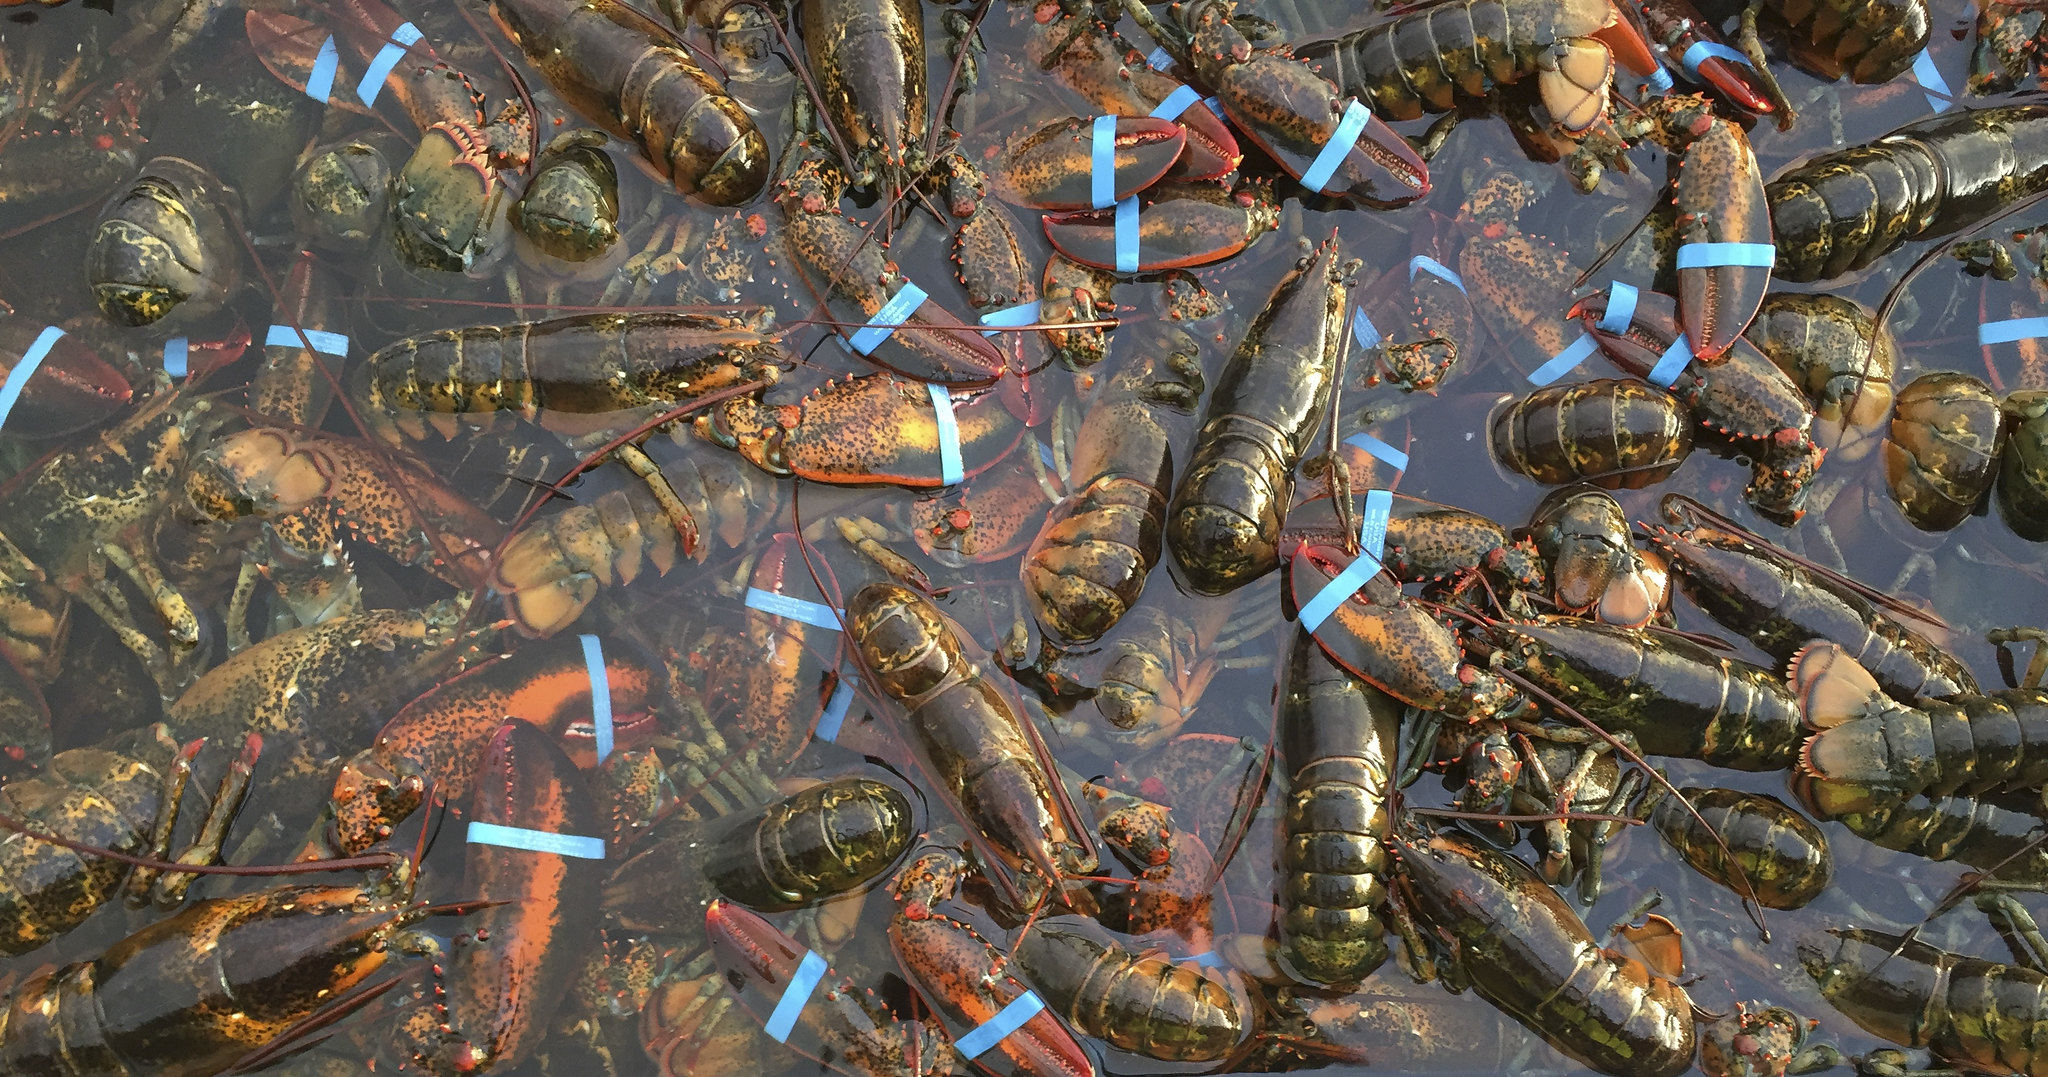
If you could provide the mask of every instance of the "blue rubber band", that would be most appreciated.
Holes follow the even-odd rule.
[[[998,336],[1003,328],[1014,328],[1039,323],[1041,316],[1041,301],[1034,300],[991,311],[980,316],[979,321],[983,325],[1001,327],[981,332],[986,337]]]
[[[1191,106],[1200,101],[1202,95],[1191,87],[1183,84],[1153,109],[1149,115],[1154,118],[1169,120],[1175,120]]]
[[[840,611],[822,604],[749,586],[744,604],[748,607],[769,614],[836,631],[842,628]]]
[[[1113,115],[1099,115],[1093,121],[1091,140],[1091,202],[1094,209],[1108,208],[1116,203],[1115,188],[1115,140],[1118,117]]]
[[[367,67],[356,94],[366,107],[372,106],[379,94],[386,79],[404,55],[408,47],[420,40],[423,34],[408,20],[395,30]]]
[[[268,329],[264,343],[266,347],[308,348],[319,353],[345,357],[349,351],[350,341],[346,335],[318,330],[296,328],[288,325],[273,324]]]
[[[1645,380],[1662,388],[1670,389],[1694,355],[1687,339],[1682,333],[1664,353],[1649,372]]]
[[[1718,58],[1747,67],[1755,68],[1749,58],[1740,52],[1724,44],[1702,40],[1698,40],[1685,51],[1680,60],[1681,66],[1689,79],[1700,81],[1699,66],[1706,58]]]
[[[315,63],[308,77],[306,91],[309,97],[324,104],[330,100],[332,87],[338,66],[338,52],[335,39],[330,35],[319,49]]]
[[[1981,324],[1978,331],[1978,341],[1980,346],[2015,342],[2020,340],[2048,336],[2048,317],[2032,317],[1990,322]]]
[[[1300,183],[1308,189],[1321,193],[1338,167],[1346,158],[1371,117],[1370,109],[1361,101],[1354,98],[1346,109],[1338,125],[1315,159],[1300,177]]]
[[[1352,435],[1344,440],[1343,444],[1357,448],[1390,465],[1398,471],[1405,471],[1409,463],[1409,454],[1365,432],[1360,432]]]
[[[1212,949],[1199,954],[1193,955],[1184,960],[1205,968],[1217,968],[1224,967],[1226,963],[1221,955],[1216,950]]]
[[[1155,70],[1164,71],[1172,67],[1174,62],[1172,57],[1163,46],[1156,46],[1146,58],[1147,65]]]
[[[187,337],[179,336],[166,341],[163,354],[163,363],[166,373],[175,378],[183,378],[188,374],[189,352],[189,343]]]
[[[1372,489],[1366,492],[1364,500],[1364,510],[1361,521],[1360,548],[1376,560],[1383,559],[1392,505],[1392,494],[1390,490]]]
[[[1582,334],[1565,348],[1527,376],[1529,382],[1538,386],[1549,385],[1584,362],[1597,349],[1597,343],[1593,337],[1587,334]]]
[[[1774,243],[1686,243],[1678,248],[1676,263],[1678,269],[1710,268],[1722,266],[1773,267],[1776,259]]]
[[[4,383],[0,383],[0,427],[4,427],[27,382],[46,357],[58,339],[65,335],[65,331],[57,326],[46,326],[10,371]]]
[[[1214,115],[1220,120],[1227,120],[1226,110],[1218,97],[1212,96],[1203,99],[1202,103],[1209,108]]]
[[[1913,76],[1923,89],[1923,94],[1934,112],[1938,113],[1951,108],[1954,94],[1932,59],[1931,54],[1924,48],[1915,59],[1912,69]]]
[[[608,673],[599,636],[584,632],[580,637],[588,677],[592,691],[592,711],[597,760],[602,763],[612,754],[614,743],[614,720]]]
[[[1360,347],[1367,349],[1378,347],[1384,339],[1361,307],[1354,311],[1352,330],[1354,338]]]
[[[827,970],[826,960],[814,951],[808,949],[764,1026],[764,1031],[778,1043],[786,1043],[798,1017]]]
[[[927,383],[927,389],[935,411],[936,429],[941,468],[941,484],[945,486],[956,485],[964,480],[964,467],[960,446],[959,431],[950,393],[946,386],[936,383]]]
[[[829,742],[836,742],[858,686],[857,679],[842,673],[818,721],[813,735],[816,739]]]
[[[1140,209],[1137,196],[1133,195],[1116,204],[1114,224],[1116,271],[1124,273],[1137,272],[1140,266]]]
[[[1304,629],[1312,633],[1340,606],[1382,570],[1382,564],[1373,556],[1362,551],[1343,571],[1333,578],[1299,611],[1298,618]]]
[[[605,860],[605,842],[602,838],[564,834],[474,821],[469,822],[465,840],[469,844],[481,844],[526,851],[554,854],[581,859]]]
[[[860,329],[851,335],[848,345],[862,355],[869,355],[886,340],[927,298],[927,294],[913,282],[906,281],[895,295]]]
[[[1639,291],[1636,287],[1617,280],[1612,282],[1607,306],[1603,315],[1596,325],[1598,329],[1611,334],[1623,334],[1630,328],[1639,298]]]
[[[1042,464],[1049,469],[1056,467],[1056,461],[1052,448],[1043,441],[1035,441],[1039,458]]]
[[[955,1041],[955,1047],[962,1057],[972,1059],[985,1052],[1015,1032],[1045,1008],[1045,1004],[1034,991],[1028,990],[1003,1008],[1000,1012],[983,1024]]]
[[[1645,86],[1655,94],[1664,94],[1670,92],[1675,86],[1674,80],[1669,72],[1660,67],[1645,77]]]
[[[1412,285],[1418,271],[1426,272],[1454,285],[1461,293],[1469,294],[1459,274],[1427,255],[1416,255],[1409,260],[1409,278]]]

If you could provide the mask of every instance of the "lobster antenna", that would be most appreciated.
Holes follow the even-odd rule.
[[[1684,798],[1666,776],[1649,765],[1638,752],[1578,710],[1514,670],[1496,664],[1494,669],[1497,674],[1539,699],[1599,737],[1625,758],[1650,774],[1714,839],[1741,884],[1741,896],[1745,910],[1759,930],[1761,942],[1771,942],[1771,936],[1763,916],[1762,907],[1746,872],[1718,829],[1706,820],[1692,803]]]

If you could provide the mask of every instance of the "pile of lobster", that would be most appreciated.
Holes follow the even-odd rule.
[[[1693,6],[1685,0],[1445,0],[1369,13],[1318,0],[663,1],[551,0],[0,3],[0,1070],[0,1074],[476,1072],[1061,1076],[1370,1066],[1661,1077],[1858,1070],[2048,1073],[2048,952],[2028,907],[2048,877],[2048,391],[2048,106],[2018,95],[2048,55],[2041,12],[1987,0],[1945,40],[1927,0]],[[2014,964],[1976,958],[1995,933]]]

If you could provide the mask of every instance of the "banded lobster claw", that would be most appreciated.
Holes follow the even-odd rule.
[[[829,381],[794,404],[769,405],[752,396],[728,400],[715,414],[700,420],[699,430],[711,441],[728,446],[765,471],[831,484],[887,483],[912,488],[937,488],[977,475],[1007,454],[1025,430],[998,391],[952,402],[957,433],[959,475],[948,478],[935,402],[935,387],[878,374]]]
[[[1232,23],[1233,0],[1198,0],[1177,7],[1177,16],[1191,33],[1190,54],[1198,74],[1214,91],[1232,122],[1293,176],[1324,194],[1378,208],[1400,207],[1426,195],[1431,188],[1426,165],[1415,148],[1358,100],[1347,103],[1338,97],[1335,86],[1300,60],[1275,52],[1256,52]],[[1340,134],[1353,140],[1333,167],[1322,159],[1327,145]]]
[[[1158,188],[1157,196],[1140,204],[1135,272],[1208,265],[1235,255],[1254,239],[1277,226],[1279,211],[1270,182],[1248,179],[1228,193],[1208,183]],[[1119,266],[1114,210],[1103,210],[1045,216],[1044,227],[1048,240],[1062,255],[1083,265],[1101,269],[1133,271]]]
[[[0,323],[0,380],[8,377],[24,356],[42,344],[43,358],[22,386],[18,407],[6,415],[5,434],[36,440],[60,436],[104,421],[129,402],[133,390],[124,375],[74,334],[62,334],[18,318]]]
[[[1728,446],[1751,458],[1753,476],[1744,496],[1759,513],[1787,527],[1803,513],[1798,504],[1826,454],[1812,438],[1813,409],[1801,388],[1745,338],[1738,336],[1716,361],[1696,361],[1680,328],[1677,303],[1668,295],[1644,291],[1630,297],[1626,326],[1609,318],[1610,294],[1604,290],[1575,302],[1568,315],[1580,319],[1615,367],[1668,389],[1692,414],[1694,419]]]
[[[1630,6],[1639,11],[1654,53],[1664,69],[1685,75],[1708,86],[1719,98],[1751,115],[1771,114],[1775,109],[1764,83],[1749,64],[1714,54],[1718,49],[1693,50],[1702,44],[1727,48],[1724,42],[1690,0],[1629,0]]]
[[[1512,690],[1492,673],[1466,664],[1457,636],[1425,608],[1404,596],[1390,575],[1381,570],[1332,607],[1310,630],[1329,658],[1363,680],[1410,705],[1475,720],[1506,710],[1514,700]],[[1318,598],[1355,560],[1339,547],[1320,545],[1283,535],[1283,547],[1293,546],[1287,561],[1287,611],[1291,617],[1318,605]]]
[[[1740,337],[1761,306],[1771,278],[1774,260],[1772,223],[1761,170],[1741,128],[1714,115],[1704,96],[1681,95],[1661,99],[1650,107],[1667,143],[1684,154],[1676,184],[1679,302],[1683,327],[1698,357],[1710,361],[1720,357]]]
[[[1030,992],[1006,967],[1009,959],[972,926],[936,908],[952,897],[969,866],[960,849],[929,843],[919,848],[890,884],[897,906],[888,929],[891,948],[907,979],[959,1043],[965,1042],[974,1030],[988,1027],[1006,1008]],[[1042,1009],[972,1059],[994,1077],[1061,1077],[1094,1072],[1091,1060],[1050,1009]]]
[[[1049,211],[1083,210],[1099,205],[1093,194],[1094,119],[1070,118],[1057,120],[1008,144],[991,175],[993,191],[1004,201],[1027,208]],[[1115,120],[1113,202],[1131,196],[1157,182],[1179,159],[1187,137],[1182,127],[1173,121],[1143,116],[1098,117]]]
[[[915,1063],[925,1044],[915,1025],[897,1021],[884,1010],[872,991],[864,991],[826,965],[822,958],[757,914],[730,902],[712,901],[705,911],[705,929],[719,973],[747,1011],[770,1028],[770,1033],[792,1049],[850,1077],[871,1077],[875,1074],[920,1074],[926,1070]],[[935,1066],[948,1053],[940,1049],[924,1059]],[[803,993],[794,1001],[785,1001],[794,991]]]
[[[1031,62],[1059,79],[1064,85],[1104,115],[1149,115],[1185,87],[1181,80],[1131,59],[1138,51],[1090,12],[1066,14],[1053,5],[1040,5],[1047,22],[1032,21],[1025,30],[1025,51]],[[1177,181],[1220,179],[1238,167],[1243,153],[1223,118],[1206,107],[1186,107],[1172,119],[1187,132],[1181,156],[1164,178]]]

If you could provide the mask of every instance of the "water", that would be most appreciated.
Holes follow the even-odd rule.
[[[1305,239],[1341,238],[1362,296],[1406,289],[1401,267],[1428,236],[1447,263],[1486,235],[1459,208],[1488,177],[1519,174],[1544,193],[1515,223],[1582,269],[1660,199],[1664,154],[1647,146],[1592,196],[1575,195],[1556,166],[1527,163],[1502,122],[1475,118],[1456,131],[1432,166],[1435,193],[1408,209],[1376,213],[1305,201],[1283,180],[1282,226],[1227,262],[1194,271],[1223,313],[1188,325],[1211,381]],[[1859,1054],[1879,1044],[1822,1001],[1795,963],[1794,941],[1828,926],[1900,929],[1918,922],[1967,869],[1882,851],[1828,822],[1836,885],[1803,911],[1768,913],[1766,942],[1733,896],[1678,866],[1654,834],[1628,830],[1609,851],[1606,895],[1582,915],[1598,934],[1654,889],[1686,935],[1690,991],[1701,1008],[1721,1012],[1748,998],[1778,1002],[1820,1022],[1814,1035]],[[388,102],[375,121],[338,106],[320,110],[265,71],[247,51],[242,13],[228,11],[152,81],[171,91],[141,103],[142,158],[176,151],[214,169],[244,194],[240,282],[220,313],[188,327],[193,338],[282,321],[272,299],[298,249],[281,186],[293,160],[308,143],[390,127],[409,145],[415,130]],[[1657,521],[1656,498],[1684,491],[1810,553],[1825,521],[1856,577],[1930,607],[1955,629],[1948,642],[1989,687],[1998,679],[1986,628],[2040,622],[2047,580],[2039,546],[2014,538],[1993,511],[1938,537],[1911,530],[1886,499],[1877,457],[1822,468],[1834,500],[1789,531],[1763,523],[1740,505],[1743,465],[1699,450],[1665,483],[1618,495],[1633,521]],[[738,597],[767,531],[801,529],[843,596],[880,575],[826,521],[853,511],[889,525],[894,545],[928,572],[950,614],[986,649],[1000,648],[1024,613],[1013,554],[957,568],[918,554],[908,534],[927,495],[885,488],[841,489],[782,481],[775,518],[740,522],[712,542],[708,560],[606,591],[578,627],[687,653],[698,632],[743,623]],[[1398,490],[1521,524],[1546,491],[1495,466],[1487,446],[1488,415],[1505,397],[1526,392],[1524,373],[1543,352],[1512,334],[1480,335],[1462,343],[1459,368],[1435,396],[1346,385],[1340,436],[1365,426],[1411,454]],[[543,316],[597,301],[606,279],[575,281],[508,257],[489,272],[423,278],[397,264],[385,235],[362,254],[320,253],[328,306],[320,328],[350,334],[352,362],[408,332]],[[1275,574],[1220,600],[1181,593],[1169,571],[1155,574],[1141,604],[1166,612],[1206,683],[1183,731],[1269,742],[1275,669],[1284,636],[1271,626],[1281,580]],[[1474,997],[1412,986],[1391,961],[1351,997],[1284,988],[1327,1024],[1397,1000],[1396,1035],[1364,1047],[1377,1068],[1570,1072],[1578,1069]],[[1894,384],[1931,370],[1966,370],[2006,388],[2041,387],[2048,372],[2018,347],[1976,348],[1973,323],[2038,311],[2039,286],[1969,277],[1940,257],[1911,281],[1892,323],[1904,364]],[[0,291],[13,323],[95,325],[80,263],[102,193],[81,189],[26,211],[0,206]],[[1762,122],[1749,135],[1766,177],[1813,152],[1868,139],[1929,112],[1921,90],[1902,79],[1884,87],[1825,86],[1787,67],[1779,74],[1804,115],[1790,132]],[[45,687],[62,749],[157,716],[161,708],[131,657],[80,610],[65,676]],[[101,60],[137,11],[72,5],[17,16],[0,29],[6,72],[46,71],[83,56],[70,90],[138,70],[144,59]],[[1047,116],[1077,109],[1022,66],[1020,38],[1000,5],[985,26],[984,82],[957,115],[971,157]],[[677,249],[692,264],[715,215],[664,191],[616,140],[626,253],[666,247],[673,214],[689,236]],[[813,296],[780,258],[759,258],[740,299],[772,306],[806,366],[786,379],[795,388],[859,367],[808,325]],[[1227,868],[1217,931],[1260,936],[1271,921],[1278,793],[1272,790]],[[833,967],[907,1008],[907,988],[881,941],[891,903],[871,893]],[[1141,770],[1139,761],[1090,730],[1095,707],[1085,700],[1043,727],[1053,756],[1077,778]],[[439,51],[499,101],[509,84],[472,25],[451,10],[409,11]],[[934,220],[917,210],[901,223],[889,258],[934,295],[964,313]],[[294,848],[315,793],[301,802],[252,803],[235,835],[241,858],[275,863]],[[369,607],[407,608],[451,594],[450,586],[374,552],[354,553]],[[1156,279],[1123,280],[1112,294],[1123,318],[1101,376],[1153,343],[1164,312]],[[733,88],[779,150],[794,82],[777,56],[753,73],[736,67]],[[13,970],[90,957],[151,916],[110,909],[58,943],[8,963]],[[1914,243],[1855,279],[1781,289],[1839,292],[1876,306],[1926,247]],[[1680,760],[1659,760],[1675,783],[1729,786],[1790,797],[1780,774],[1738,774]],[[421,897],[463,898],[462,847],[445,829],[426,857]],[[589,1020],[617,1073],[651,1073],[631,1016]],[[1921,937],[1967,954],[2000,955],[1999,944],[1967,904]],[[785,781],[862,771],[907,780],[837,745],[803,749]],[[165,331],[101,329],[95,342],[132,360],[138,386],[160,362]],[[501,468],[463,462],[432,441],[415,448],[475,497],[505,486]],[[317,1052],[338,1067],[381,1046],[380,1005]],[[890,720],[878,696],[855,702],[842,743],[875,744]],[[594,1064],[591,1048],[561,1035],[531,1064],[562,1072]],[[630,486],[632,477],[607,464],[568,491],[575,504]],[[204,382],[223,404],[241,404],[253,362],[246,358]],[[227,584],[217,577],[196,586],[217,656]],[[1049,408],[1078,401],[1086,387],[1056,368],[1035,380]],[[1933,60],[1960,86],[1969,41],[1936,33]],[[763,1043],[758,1064],[778,1073],[813,1073],[818,1064]],[[1642,255],[1626,252],[1594,277],[1650,282]],[[1041,266],[1049,250],[1027,211],[1017,211],[1027,259]],[[1404,1021],[1447,1030],[1436,1053],[1418,1057]],[[1448,804],[1439,779],[1429,774],[1407,793],[1411,805]],[[1681,598],[1674,605],[1679,628],[1727,636]],[[10,471],[52,447],[0,439]],[[937,5],[926,7],[934,71],[946,70]],[[1078,658],[1082,677],[1096,678],[1118,635]],[[515,60],[545,117],[560,115],[541,82]],[[1116,1073],[1160,1067],[1113,1051],[1099,1065]],[[673,468],[686,451],[656,437],[648,452]],[[699,948],[684,942],[663,958],[678,976]],[[738,669],[701,668],[715,715],[718,679]],[[1966,12],[1938,9],[1935,27],[1967,27]],[[917,814],[920,829],[946,822],[936,800]],[[323,429],[356,432],[344,410],[332,408]],[[511,518],[525,489],[517,483],[494,511]],[[574,454],[557,449],[540,476],[558,476]],[[247,890],[233,880],[201,884],[203,893]],[[564,910],[594,932],[594,908]],[[1595,357],[1574,378],[1611,375]],[[676,299],[673,281],[653,290],[650,303]],[[765,195],[740,213],[778,214]],[[847,204],[858,220],[872,219],[873,205]],[[0,84],[4,106],[27,89]],[[731,745],[758,733],[728,728]],[[298,822],[265,829],[271,814]],[[1744,643],[1742,658],[1770,661]]]

